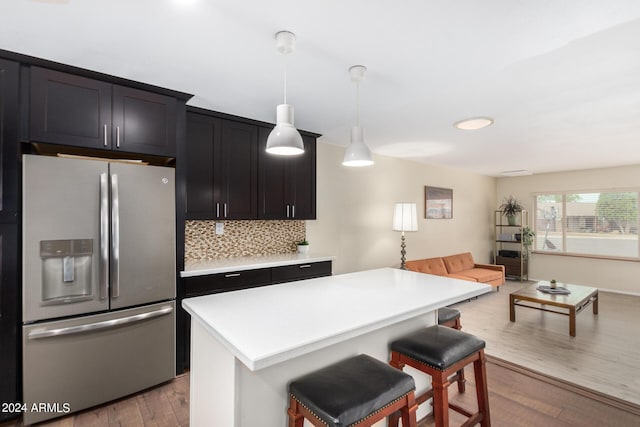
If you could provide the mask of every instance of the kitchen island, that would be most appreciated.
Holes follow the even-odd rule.
[[[436,323],[438,308],[491,291],[491,286],[472,282],[390,268],[384,268],[185,299],[182,304],[191,317],[190,426],[232,426],[237,427],[286,425],[287,385],[292,379],[350,356],[365,353],[384,361],[388,360],[388,343],[401,335]],[[418,391],[428,386],[425,376],[417,376]]]

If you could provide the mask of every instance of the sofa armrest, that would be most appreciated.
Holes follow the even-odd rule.
[[[477,268],[482,268],[494,270],[498,271],[502,271],[504,274],[505,269],[504,265],[488,264],[474,264],[474,267]]]

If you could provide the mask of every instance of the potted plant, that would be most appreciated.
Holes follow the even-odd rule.
[[[507,217],[508,225],[516,225],[516,215],[522,211],[523,207],[520,203],[514,196],[511,195],[503,200],[503,204],[499,208],[503,215]]]
[[[521,235],[522,243],[524,250],[523,256],[526,258],[529,256],[534,240],[536,234],[534,230],[529,227],[523,227]]]
[[[306,239],[297,243],[297,252],[300,254],[308,254],[309,250],[309,243]]]

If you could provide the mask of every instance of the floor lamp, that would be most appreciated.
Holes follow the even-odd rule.
[[[404,231],[418,231],[417,220],[417,207],[415,203],[396,203],[395,205],[393,221],[393,231],[402,231],[401,240],[401,269],[406,269],[405,260],[406,248]]]

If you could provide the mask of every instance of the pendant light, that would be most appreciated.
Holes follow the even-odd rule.
[[[352,127],[351,134],[351,142],[345,152],[343,163],[344,166],[357,167],[368,166],[374,164],[371,152],[364,141],[364,130],[360,125],[359,102],[359,86],[364,77],[367,67],[360,65],[355,65],[348,69],[352,80],[356,85],[356,125]]]
[[[275,35],[277,50],[285,56],[284,79],[284,103],[277,106],[276,117],[276,125],[267,138],[266,148],[266,152],[271,154],[288,156],[291,155],[298,155],[304,153],[304,144],[301,136],[294,126],[294,110],[292,105],[287,104],[286,65],[286,56],[294,51],[295,39],[295,34],[288,31],[280,31]]]

